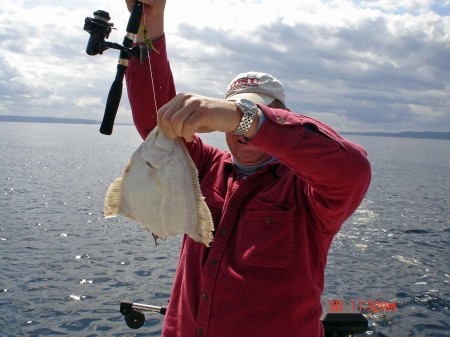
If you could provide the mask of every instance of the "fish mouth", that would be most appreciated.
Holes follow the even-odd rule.
[[[242,139],[238,139],[237,142],[240,144],[248,144],[248,142],[246,142],[246,141]]]

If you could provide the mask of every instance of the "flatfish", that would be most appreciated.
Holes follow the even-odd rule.
[[[123,176],[116,179],[107,190],[104,207],[104,214],[106,218],[122,215],[133,220],[142,225],[157,238],[165,239],[169,236],[179,233],[185,233],[194,240],[208,246],[212,243],[214,227],[211,214],[200,189],[197,169],[190,156],[183,142],[179,139],[172,140],[156,127],[133,154],[126,167]]]

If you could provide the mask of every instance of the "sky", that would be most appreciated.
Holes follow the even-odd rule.
[[[319,119],[339,131],[380,131],[389,132],[412,131],[450,131],[450,0],[435,1],[429,0],[316,1],[250,0],[233,1],[209,0],[178,1],[167,0],[165,21],[168,52],[178,92],[187,92],[213,97],[222,98],[230,81],[239,73],[247,71],[269,72],[284,84],[289,110]],[[119,51],[110,49],[98,56],[88,56],[85,51],[89,34],[83,30],[84,19],[100,9],[109,12],[114,28],[107,41],[122,43],[129,15],[123,0],[0,0],[0,115],[43,116],[101,120],[110,86],[114,79]],[[124,87],[116,122],[132,123],[131,110]]]

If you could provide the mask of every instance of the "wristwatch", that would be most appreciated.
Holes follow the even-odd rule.
[[[243,115],[240,123],[237,128],[232,132],[235,134],[244,136],[249,130],[254,118],[257,113],[259,109],[255,103],[247,99],[239,99],[235,101],[236,108],[237,107],[240,109]]]

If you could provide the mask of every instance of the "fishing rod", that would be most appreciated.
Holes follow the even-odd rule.
[[[123,80],[128,66],[128,62],[131,56],[142,59],[143,48],[139,45],[132,47],[134,39],[139,29],[143,11],[143,6],[142,2],[137,1],[132,9],[126,30],[127,32],[121,45],[117,43],[105,41],[113,28],[114,24],[109,22],[111,19],[108,12],[99,10],[93,13],[94,18],[86,17],[84,26],[84,30],[90,34],[86,49],[86,53],[92,56],[102,54],[106,50],[110,48],[120,50],[116,75],[109,92],[105,109],[104,116],[100,128],[101,133],[107,135],[111,135],[113,130],[114,122],[121,99],[123,87]]]

